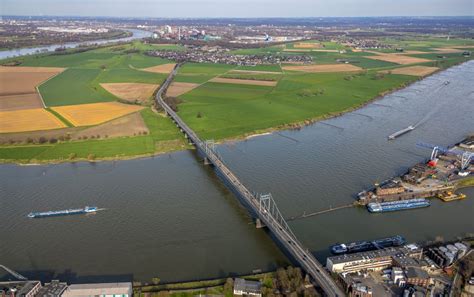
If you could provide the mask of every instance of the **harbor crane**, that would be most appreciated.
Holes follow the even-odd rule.
[[[470,163],[474,163],[474,153],[462,150],[456,149],[450,149],[446,147],[437,145],[430,144],[422,142],[418,142],[416,145],[421,148],[433,149],[432,150],[430,160],[435,160],[440,152],[444,154],[450,155],[454,155],[458,157],[460,161],[461,165],[461,170],[465,170],[470,164]]]

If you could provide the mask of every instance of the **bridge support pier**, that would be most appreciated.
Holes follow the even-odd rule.
[[[203,161],[204,161],[204,165],[212,165],[212,164],[206,156]]]
[[[258,229],[265,228],[266,226],[258,217],[256,220],[256,228]]]

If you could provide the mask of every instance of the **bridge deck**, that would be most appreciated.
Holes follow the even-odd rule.
[[[194,145],[221,174],[223,179],[236,191],[250,209],[272,233],[280,245],[284,247],[308,274],[312,277],[328,296],[342,296],[346,295],[340,289],[331,277],[317,260],[297,239],[281,215],[272,199],[264,201],[262,197],[258,197],[246,188],[227,166],[224,163],[218,154],[197,136],[197,134],[163,101],[162,96],[163,92],[167,89],[171,82],[179,67],[179,64],[170,74],[166,81],[160,88],[156,95],[156,101],[172,119]]]

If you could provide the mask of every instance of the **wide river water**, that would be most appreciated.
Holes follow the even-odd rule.
[[[132,279],[143,280],[159,277],[164,281],[200,279],[247,273],[256,269],[269,270],[286,263],[286,259],[263,229],[256,230],[248,214],[208,167],[199,160],[194,151],[183,151],[151,158],[112,162],[80,163],[40,166],[0,165],[0,204],[1,214],[0,243],[0,263],[31,277],[58,278],[71,281]],[[262,193],[271,192],[285,217],[290,217],[353,202],[356,193],[373,184],[403,172],[410,166],[429,157],[430,151],[416,147],[417,140],[446,146],[458,142],[474,130],[474,60],[427,78],[356,111],[294,131],[286,131],[217,146],[225,161],[251,190]],[[410,241],[424,241],[440,236],[449,239],[473,231],[474,188],[463,190],[470,198],[446,204],[434,199],[430,208],[393,213],[371,214],[362,208],[350,208],[290,222],[291,227],[302,243],[322,259],[328,254],[328,246],[336,242],[370,239],[398,234],[405,236]],[[31,211],[84,207],[93,204],[105,209],[94,215],[35,219],[25,217]],[[413,124],[418,126],[415,130],[392,141],[387,140],[387,135]]]
[[[126,31],[130,31],[132,34],[132,36],[114,39],[98,40],[92,41],[74,42],[70,42],[62,44],[55,44],[51,45],[34,47],[13,49],[9,50],[0,51],[0,59],[2,59],[20,56],[27,55],[49,52],[55,51],[54,50],[59,47],[72,48],[77,47],[81,45],[94,44],[102,44],[114,42],[123,42],[150,37],[152,33],[147,31],[140,30],[134,29],[126,29]]]

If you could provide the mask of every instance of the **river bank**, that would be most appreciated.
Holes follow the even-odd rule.
[[[340,117],[351,112],[358,110],[375,102],[387,96],[408,88],[415,83],[434,75],[433,74],[415,79],[408,83],[405,83],[389,90],[386,90],[374,97],[365,101],[338,112],[331,112],[320,116],[273,127],[244,134],[234,137],[220,139],[215,142],[219,144],[230,143],[273,133],[286,130],[298,130],[318,122]],[[152,157],[177,151],[184,149],[182,144],[174,145],[155,151],[143,154],[130,154],[123,156],[116,153],[112,155],[98,156],[92,151],[83,157],[78,157],[70,158],[69,155],[62,155],[58,158],[52,158],[44,160],[17,158],[2,158],[2,150],[13,150],[21,146],[4,146],[0,147],[0,163],[28,164],[32,165],[53,164],[68,162],[77,162],[86,161],[84,162],[115,161]],[[34,145],[26,147],[31,147],[31,150],[40,146]],[[186,146],[185,149],[190,149],[192,146]],[[133,141],[133,136],[129,141]],[[77,141],[72,142],[77,144]],[[102,140],[95,140],[96,142]]]

